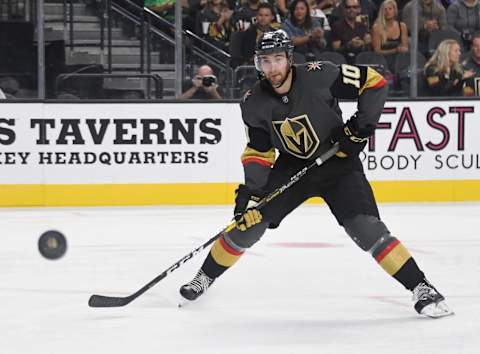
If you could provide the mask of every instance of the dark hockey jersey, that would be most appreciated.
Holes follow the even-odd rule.
[[[267,82],[263,80],[256,83],[252,89],[246,93],[241,103],[242,118],[245,124],[248,144],[242,156],[245,173],[246,184],[253,188],[261,188],[266,182],[270,168],[275,161],[275,149],[305,160],[314,159],[331,147],[330,137],[334,129],[343,125],[342,113],[338,104],[338,99],[358,99],[357,123],[359,131],[365,136],[372,134],[379,119],[386,99],[387,87],[384,78],[370,67],[346,65],[337,66],[329,62],[311,62],[293,67],[293,79],[290,91],[282,95],[277,94]]]

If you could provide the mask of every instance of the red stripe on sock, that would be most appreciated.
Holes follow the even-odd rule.
[[[380,254],[375,257],[376,261],[380,263],[388,254],[391,250],[395,248],[400,242],[400,241],[396,239],[396,240],[388,245]]]
[[[269,162],[258,158],[253,157],[249,157],[244,159],[243,158],[242,164],[245,165],[252,163],[257,163],[263,166],[269,167],[273,164]]]
[[[236,256],[239,256],[243,254],[243,252],[240,252],[232,248],[227,244],[222,236],[219,240],[223,248],[229,253]]]
[[[386,80],[384,79],[382,79],[373,86],[369,88],[372,89],[382,87],[385,85],[386,85]]]

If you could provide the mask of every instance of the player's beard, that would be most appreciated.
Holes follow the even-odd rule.
[[[288,76],[290,69],[289,71],[287,67],[286,69],[281,72],[277,72],[271,75],[267,78],[271,85],[274,89],[281,87],[285,82]]]

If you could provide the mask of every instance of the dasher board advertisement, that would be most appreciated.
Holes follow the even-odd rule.
[[[232,199],[231,190],[244,179],[240,157],[246,142],[239,104],[232,103],[0,103],[0,192],[0,205],[73,205],[144,204],[177,204],[229,203]],[[475,200],[480,196],[470,188],[478,186],[480,167],[480,120],[478,116],[480,105],[477,101],[390,101],[386,104],[375,133],[360,156],[367,176],[375,187],[380,186],[380,199],[405,201],[405,195],[397,188],[430,189],[424,200],[435,200],[435,190],[442,194],[441,200]],[[357,104],[343,101],[341,106],[345,120],[355,113]],[[442,188],[459,191],[470,196],[446,195]],[[191,194],[201,188],[205,196]]]

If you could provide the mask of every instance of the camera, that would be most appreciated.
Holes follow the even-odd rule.
[[[202,85],[205,87],[210,87],[211,85],[216,83],[216,77],[213,75],[205,75],[202,79]]]

